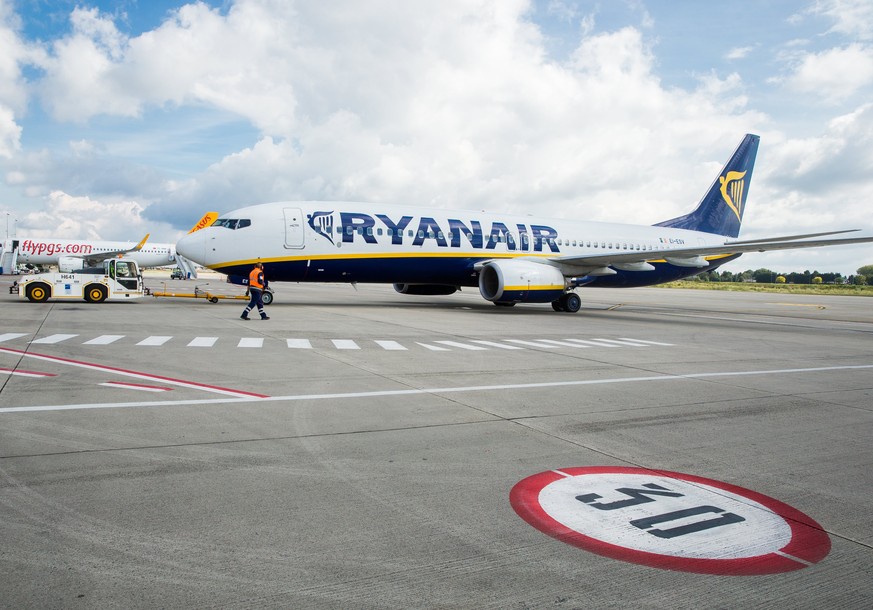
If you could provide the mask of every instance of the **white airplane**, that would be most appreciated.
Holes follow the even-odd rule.
[[[693,212],[651,226],[555,219],[533,219],[527,216],[340,202],[276,202],[241,208],[222,215],[209,227],[181,238],[175,247],[184,257],[228,275],[231,282],[243,283],[254,263],[261,260],[268,281],[390,283],[402,294],[448,295],[465,286],[478,286],[482,298],[504,307],[522,303],[550,303],[556,311],[578,312],[581,302],[576,287],[626,287],[654,285],[711,271],[745,253],[873,242],[873,237],[831,237],[858,229],[748,240],[738,238],[760,136],[747,134]]]
[[[150,235],[146,235],[139,243],[115,241],[52,239],[23,239],[17,245],[17,264],[57,265],[60,272],[65,273],[101,264],[105,259],[122,257],[136,261],[140,268],[165,266],[175,264],[185,264],[177,256],[175,244],[167,243],[146,243]],[[193,232],[212,223],[219,215],[215,212],[208,212],[189,232]]]

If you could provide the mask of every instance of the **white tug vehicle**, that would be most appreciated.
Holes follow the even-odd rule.
[[[99,303],[108,300],[127,300],[144,296],[143,280],[136,261],[120,258],[113,258],[104,261],[101,267],[88,268],[71,273],[44,273],[26,276],[9,288],[10,292],[19,294],[20,298],[25,298],[32,302],[44,302],[50,299],[68,300],[83,299],[88,302]]]

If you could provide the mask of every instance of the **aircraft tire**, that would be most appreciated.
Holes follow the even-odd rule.
[[[565,294],[561,299],[564,311],[571,313],[577,313],[581,308],[581,298],[576,294],[571,292]]]
[[[84,296],[85,301],[92,303],[100,303],[106,300],[107,294],[105,286],[93,284],[85,287]]]
[[[262,295],[262,301],[264,305],[270,305],[273,301],[273,296],[272,292],[268,291],[265,290]]]
[[[50,288],[46,283],[38,282],[28,286],[26,290],[26,295],[29,301],[34,302],[43,302],[47,301],[50,295]]]

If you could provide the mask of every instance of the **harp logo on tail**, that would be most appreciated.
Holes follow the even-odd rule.
[[[747,172],[730,171],[724,176],[718,178],[721,185],[720,190],[722,196],[725,202],[731,209],[739,220],[741,220],[743,203],[744,199],[745,183],[744,178]]]

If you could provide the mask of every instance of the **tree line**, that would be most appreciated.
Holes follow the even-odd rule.
[[[873,265],[866,265],[857,269],[856,273],[845,277],[838,273],[821,273],[817,270],[813,271],[782,273],[763,268],[735,273],[726,270],[706,272],[696,277],[699,281],[722,282],[741,282],[803,284],[840,284],[873,285]]]

